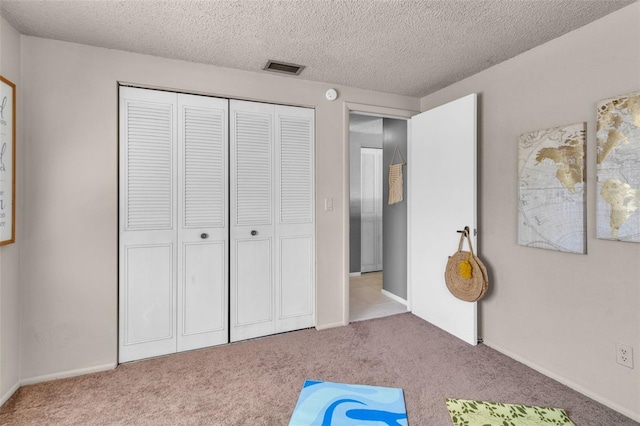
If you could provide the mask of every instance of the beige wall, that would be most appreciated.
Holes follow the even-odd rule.
[[[640,245],[595,239],[596,167],[595,113],[597,100],[640,90],[640,4],[636,3],[598,21],[422,99],[421,106],[423,111],[472,92],[479,92],[480,218],[480,252],[490,269],[491,293],[480,305],[481,332],[487,344],[530,365],[640,420]],[[583,121],[587,121],[587,255],[577,255],[517,246],[517,136],[526,132]],[[632,345],[635,351],[635,370],[615,363],[615,341]]]
[[[104,368],[116,362],[117,338],[117,85],[118,81],[227,97],[314,107],[316,111],[317,235],[317,325],[321,327],[343,325],[343,284],[346,274],[344,237],[346,230],[344,194],[346,188],[343,138],[346,133],[345,102],[414,110],[419,109],[419,99],[379,93],[337,86],[340,97],[334,102],[327,101],[323,95],[331,85],[271,75],[238,71],[37,38],[22,36],[24,108],[25,201],[24,262],[22,272],[21,378],[27,381]],[[324,197],[334,198],[334,212],[323,212]]]
[[[16,228],[16,243],[0,247],[0,405],[17,389],[19,381],[19,257],[21,246],[21,210],[20,205],[22,201],[22,157],[21,134],[19,130],[16,134],[17,155],[16,174],[16,215],[14,219]],[[20,128],[21,87],[20,74],[20,34],[0,16],[0,75],[14,83],[17,89],[16,116],[18,129]]]

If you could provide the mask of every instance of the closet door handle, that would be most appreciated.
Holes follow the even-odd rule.
[[[251,233],[252,236],[255,236],[259,233],[255,230],[252,230]]]

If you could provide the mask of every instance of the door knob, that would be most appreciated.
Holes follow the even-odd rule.
[[[252,230],[251,233],[252,236],[254,236],[258,234],[259,233],[255,230]]]
[[[207,237],[210,236],[206,233],[202,233],[200,237],[203,239],[209,238]]]

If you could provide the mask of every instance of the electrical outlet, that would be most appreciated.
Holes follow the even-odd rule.
[[[633,347],[620,343],[616,343],[616,362],[619,364],[633,369]]]

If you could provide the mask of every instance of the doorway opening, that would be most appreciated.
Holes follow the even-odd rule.
[[[404,166],[403,201],[389,205],[389,164],[402,162],[407,155],[407,120],[351,112],[349,116],[350,199],[349,204],[350,225],[349,246],[349,322],[358,321],[407,312],[407,170]],[[396,151],[401,154],[392,159]]]

